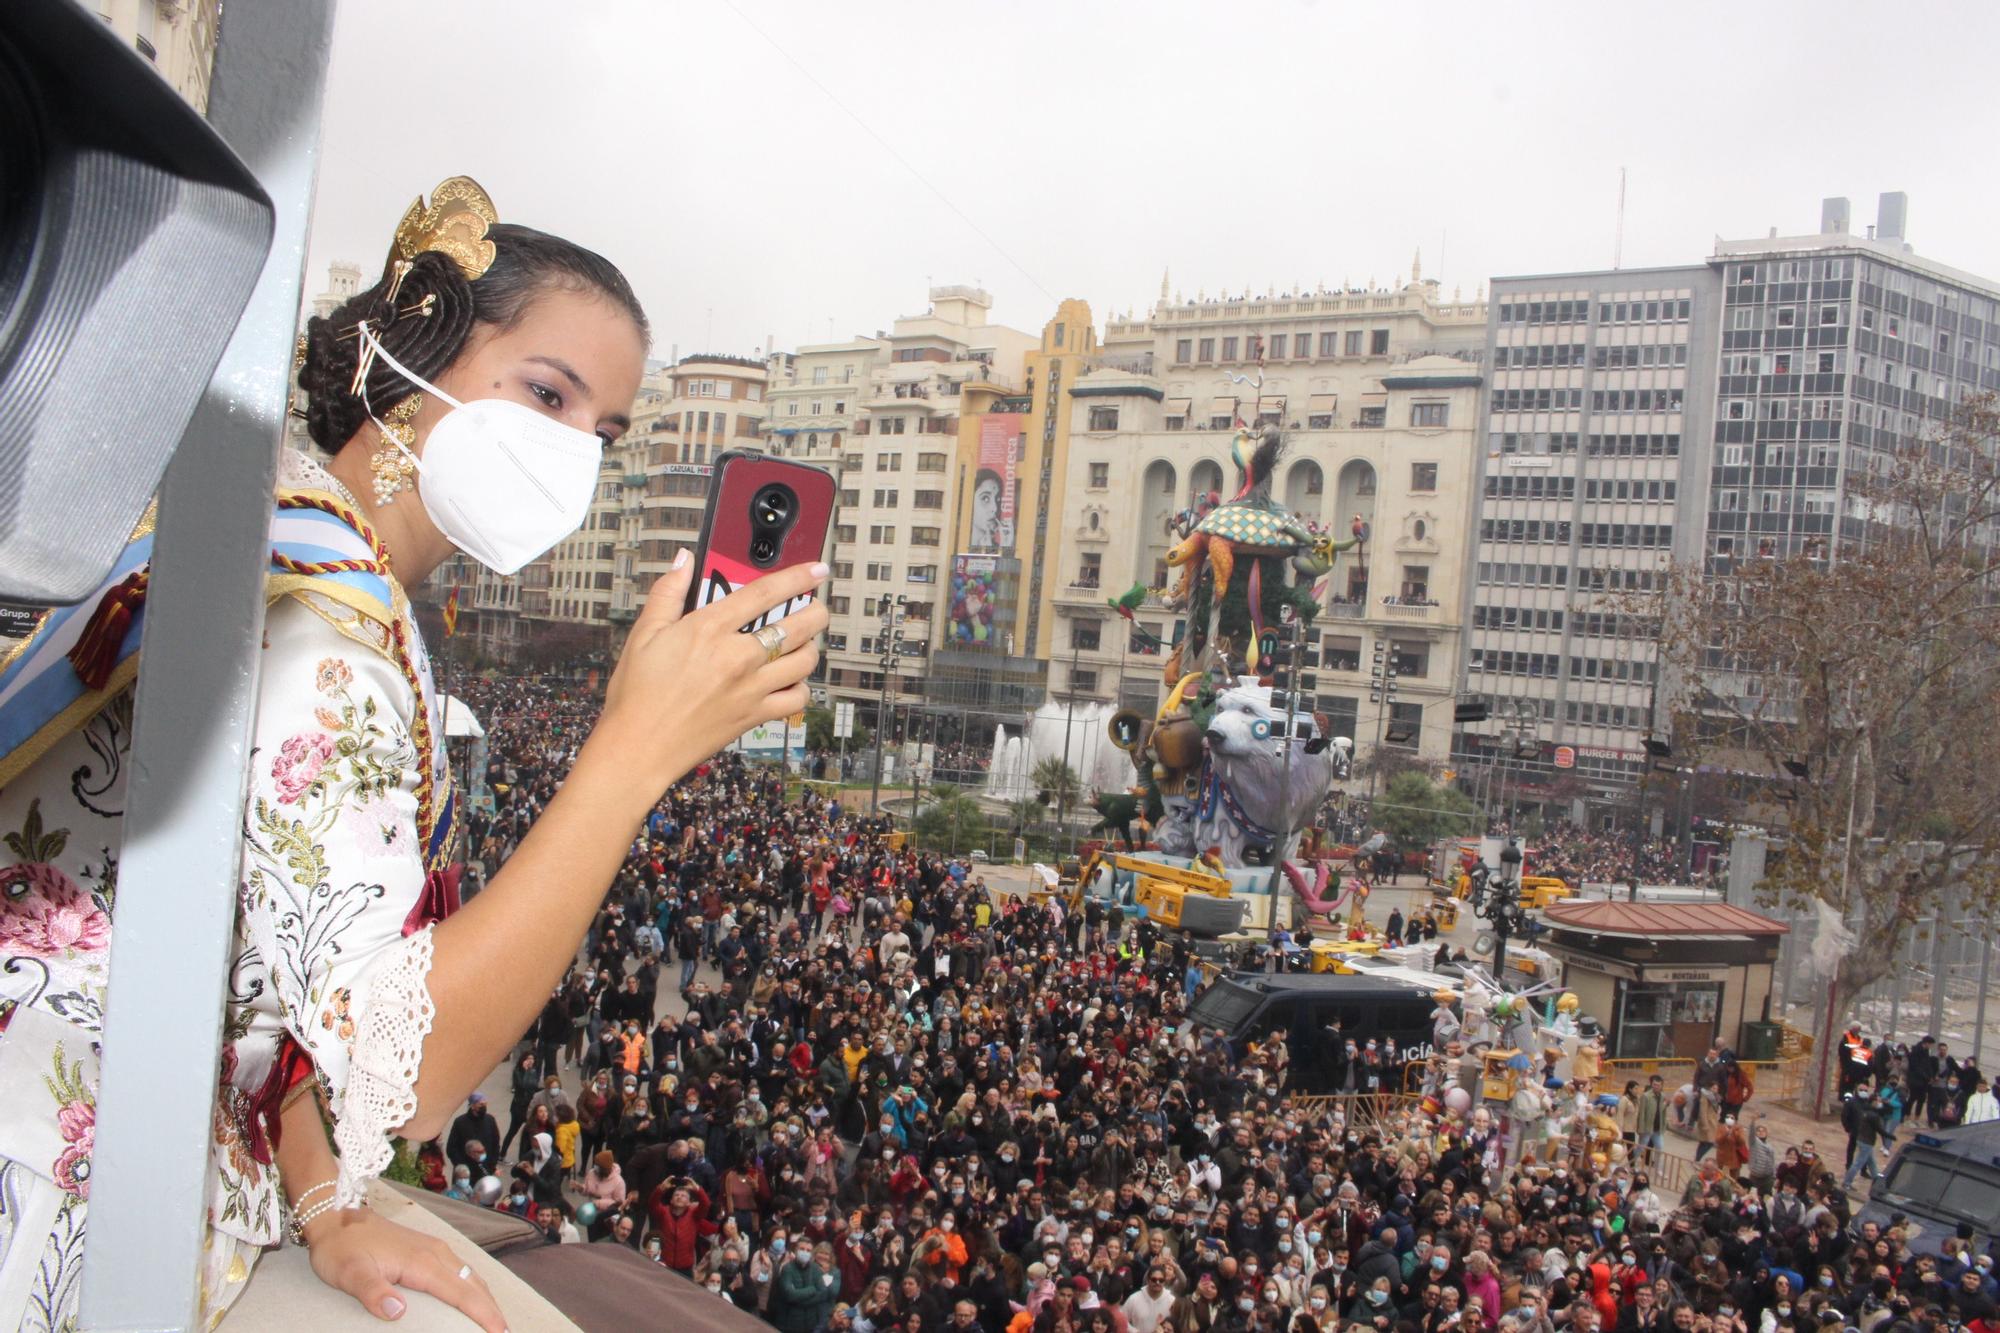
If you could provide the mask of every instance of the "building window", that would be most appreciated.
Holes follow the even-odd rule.
[[[1104,489],[1108,487],[1109,479],[1109,466],[1107,462],[1092,462],[1089,466],[1089,486],[1093,489]]]
[[[833,615],[847,615],[850,610],[850,599],[846,596],[829,596],[828,601],[829,613]]]
[[[1192,339],[1178,339],[1176,345],[1175,358],[1176,364],[1186,364],[1191,360],[1193,347]]]
[[[1285,359],[1287,349],[1288,335],[1282,334],[1270,335],[1268,355],[1269,359],[1278,360]]]
[[[893,545],[897,542],[896,530],[895,526],[872,525],[870,529],[870,543],[877,545]]]
[[[1321,642],[1321,665],[1325,670],[1359,671],[1361,660],[1361,641],[1359,637],[1327,635]]]
[[[835,540],[840,543],[847,544],[852,544],[856,539],[857,528],[853,525],[838,525],[835,530]]]
[[[1071,672],[1070,679],[1073,691],[1080,693],[1094,693],[1097,688],[1098,673],[1094,670],[1077,669]]]
[[[1222,360],[1226,362],[1232,362],[1238,359],[1238,353],[1239,339],[1233,335],[1222,338]]]
[[[1355,696],[1335,695],[1331,696],[1321,695],[1318,700],[1319,710],[1326,714],[1328,735],[1353,738],[1358,730],[1359,699]]]
[[[875,507],[882,508],[897,507],[898,497],[898,491],[893,488],[876,488],[873,493],[873,503]]]
[[[1232,428],[1234,422],[1231,416],[1223,414],[1215,414],[1210,417],[1209,424],[1210,429],[1220,431],[1226,431]]]
[[[1210,362],[1214,360],[1215,339],[1211,337],[1200,339],[1198,360],[1202,362]]]
[[[1449,402],[1418,402],[1411,405],[1410,425],[1416,428],[1446,428],[1449,422]]]
[[[1323,358],[1334,358],[1338,352],[1338,332],[1322,332],[1319,337],[1319,356]]]
[[[920,453],[917,457],[917,472],[944,473],[947,469],[947,462],[946,455],[942,453]]]
[[[1080,555],[1080,566],[1076,583],[1078,588],[1095,589],[1100,587],[1101,571],[1101,554],[1094,552],[1085,552]]]
[[[914,527],[911,532],[911,544],[918,546],[937,547],[941,542],[941,530],[934,527]]]
[[[1094,406],[1089,409],[1088,420],[1088,430],[1096,432],[1116,431],[1119,426],[1119,409],[1114,406]]]
[[[919,490],[914,493],[913,504],[914,508],[935,510],[943,507],[944,493],[940,490]]]
[[[1403,565],[1401,597],[1407,602],[1424,605],[1429,599],[1429,565],[1407,564]]]
[[[1385,735],[1385,743],[1414,750],[1421,747],[1422,705],[1416,702],[1400,703],[1390,704],[1388,724]]]
[[[937,565],[912,565],[907,572],[907,581],[911,583],[924,584],[932,584],[936,582],[937,574]]]
[[[1072,620],[1071,625],[1071,648],[1083,651],[1095,651],[1100,647],[1101,627],[1098,621]]]
[[[1370,356],[1385,356],[1389,354],[1390,340],[1390,329],[1375,329],[1370,332]]]
[[[1363,406],[1359,411],[1357,422],[1358,428],[1383,428],[1386,423],[1386,406],[1377,405],[1373,406]]]
[[[1438,472],[1438,464],[1431,462],[1420,462],[1411,464],[1411,490],[1417,492],[1433,492],[1437,490]]]
[[[1345,333],[1344,344],[1344,353],[1349,357],[1362,355],[1363,339],[1364,335],[1362,330],[1351,330]]]

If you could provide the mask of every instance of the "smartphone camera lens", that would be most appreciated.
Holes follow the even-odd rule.
[[[761,492],[753,504],[753,518],[758,525],[767,528],[781,528],[791,511],[791,497],[783,489],[774,487]]]

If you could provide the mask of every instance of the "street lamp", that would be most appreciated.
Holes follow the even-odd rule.
[[[1522,856],[1518,839],[1510,834],[1500,852],[1498,869],[1489,869],[1482,860],[1475,862],[1471,873],[1474,880],[1472,898],[1475,915],[1491,924],[1495,944],[1493,966],[1495,980],[1502,983],[1508,939],[1516,935],[1531,936],[1540,932],[1520,903]]]
[[[1274,739],[1281,757],[1280,808],[1284,815],[1272,853],[1272,865],[1268,889],[1269,917],[1267,924],[1267,943],[1275,941],[1279,927],[1278,914],[1281,897],[1280,887],[1285,855],[1294,832],[1290,814],[1290,771],[1295,738],[1300,728],[1298,718],[1302,708],[1310,715],[1309,693],[1317,686],[1316,678],[1301,673],[1303,620],[1294,614],[1282,640],[1275,646],[1271,701],[1272,710],[1282,710],[1283,720],[1273,725]],[[1286,965],[1284,958],[1272,957],[1273,971],[1283,971]],[[1304,729],[1313,730],[1309,721]]]
[[[881,654],[878,661],[882,679],[876,721],[876,737],[874,767],[871,795],[871,818],[879,817],[884,735],[887,728],[890,684],[894,678],[903,637],[900,629],[905,616],[904,606],[906,599],[900,594],[891,602],[886,596],[881,602],[880,641]]]
[[[1069,851],[1073,854],[1075,849],[1074,830],[1067,827],[1068,801],[1071,773],[1069,761],[1075,703],[1078,690],[1076,678],[1079,665],[1081,646],[1076,634],[1076,626],[1083,623],[1103,624],[1101,619],[1089,617],[1074,617],[1070,620],[1072,643],[1072,656],[1067,684],[1069,696],[1066,714],[1062,763],[1062,778],[1058,785],[1058,826],[1065,831]],[[1075,776],[1080,787],[1082,776],[1079,771]]]
[[[1398,670],[1394,655],[1386,651],[1388,645],[1384,639],[1377,638],[1374,645],[1370,681],[1369,701],[1376,706],[1377,723],[1375,743],[1370,755],[1370,773],[1369,796],[1372,817],[1372,803],[1376,793],[1380,764],[1379,752],[1382,747],[1385,721],[1396,697]]]

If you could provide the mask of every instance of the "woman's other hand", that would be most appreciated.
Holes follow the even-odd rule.
[[[366,1208],[327,1212],[308,1225],[309,1259],[314,1272],[326,1285],[348,1293],[374,1316],[389,1321],[400,1319],[408,1306],[396,1286],[424,1292],[459,1310],[487,1333],[505,1333],[506,1323],[495,1299],[483,1280],[441,1239],[397,1224]]]
[[[689,614],[682,611],[694,571],[684,549],[672,570],[655,582],[608,684],[604,712],[593,736],[609,739],[656,793],[756,725],[801,712],[810,700],[805,680],[819,660],[818,638],[829,620],[821,597],[773,623],[784,631],[784,653],[768,662],[762,642],[740,628],[816,591],[830,572],[824,563],[797,566],[771,574]]]

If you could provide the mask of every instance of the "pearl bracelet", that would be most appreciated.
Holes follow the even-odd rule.
[[[299,1209],[296,1204],[289,1210],[288,1237],[295,1244],[305,1246],[304,1227],[321,1215],[335,1208],[338,1199],[333,1195],[304,1209]],[[300,1202],[325,1189],[333,1189],[337,1184],[337,1180],[328,1180],[303,1191],[299,1196]]]

